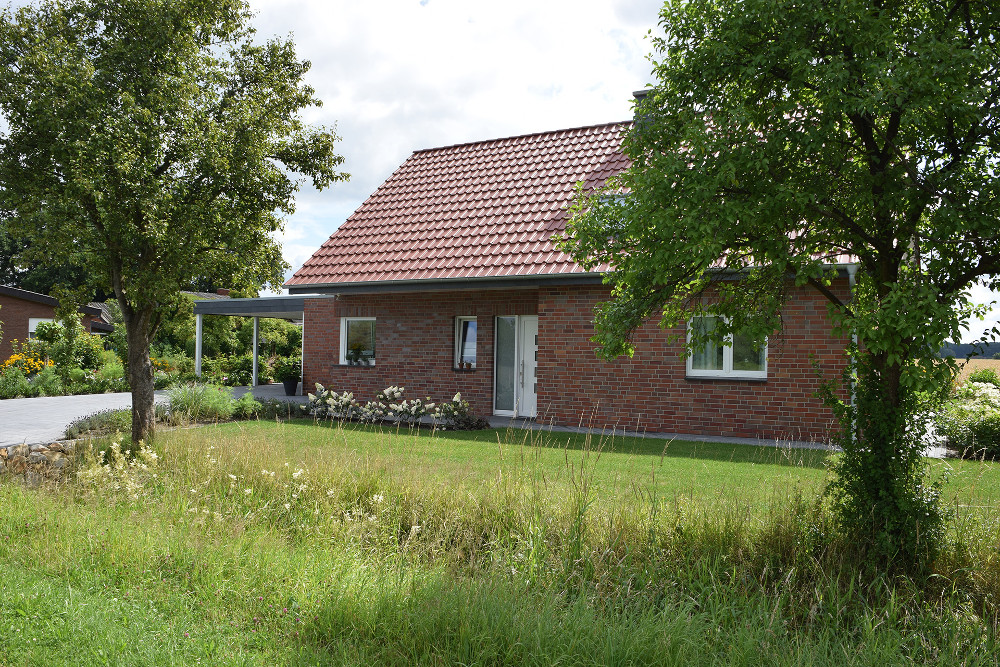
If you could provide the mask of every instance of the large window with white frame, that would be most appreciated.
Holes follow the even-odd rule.
[[[706,343],[691,352],[687,360],[687,368],[686,373],[688,377],[763,379],[767,377],[767,340],[760,344],[749,337],[735,333],[726,344]],[[702,316],[692,318],[688,323],[688,342],[697,334],[710,334],[715,328],[720,320],[717,316]]]
[[[456,316],[454,363],[454,368],[469,370],[476,368],[477,358],[477,318],[473,316]]]
[[[375,331],[376,319],[372,317],[345,317],[341,319],[340,336],[340,363],[349,365],[370,366],[375,365]]]

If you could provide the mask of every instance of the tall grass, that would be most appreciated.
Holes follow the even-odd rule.
[[[219,664],[995,664],[1000,572],[997,509],[958,511],[950,544],[931,580],[884,579],[837,536],[817,487],[822,475],[813,453],[754,450],[733,446],[595,440],[511,431],[470,436],[372,428],[258,423],[169,432],[156,441],[159,458],[100,472],[95,457],[80,462],[81,475],[59,487],[34,490],[7,483],[0,490],[0,560],[21,564],[0,585],[0,663],[144,664],[209,662]],[[993,469],[968,467],[970,483],[989,486]],[[662,478],[693,475],[716,476],[717,484]],[[808,481],[795,487],[783,475],[797,472]]]

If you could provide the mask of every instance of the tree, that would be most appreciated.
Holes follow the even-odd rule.
[[[814,287],[828,298],[833,326],[856,334],[854,404],[836,403],[848,431],[833,490],[844,530],[896,564],[922,566],[933,556],[935,531],[941,526],[934,489],[923,480],[921,423],[914,414],[926,392],[950,377],[954,363],[936,363],[936,353],[947,339],[959,340],[961,320],[969,311],[967,288],[979,278],[995,289],[1000,265],[997,218],[1000,168],[1000,4],[963,0],[745,0],[735,3],[706,0],[669,0],[660,15],[664,35],[654,40],[654,85],[636,108],[636,118],[623,143],[633,165],[603,191],[578,200],[564,247],[587,266],[609,263],[613,298],[598,308],[596,340],[607,358],[631,352],[630,333],[648,317],[658,315],[665,326],[679,324],[691,312],[725,315],[716,331],[693,336],[691,348],[744,331],[759,340],[781,328],[780,310],[791,285]],[[829,263],[843,254],[854,258],[859,268],[852,298],[844,302],[830,288]],[[742,280],[717,280],[720,263]]]
[[[302,181],[288,172],[306,175],[320,189],[347,177],[337,170],[343,160],[334,150],[335,134],[303,124],[301,110],[321,103],[302,79],[310,65],[297,59],[290,39],[254,43],[248,7],[243,0],[69,0],[44,3],[0,14],[0,69],[5,72],[0,92],[0,109],[9,129],[0,139],[0,206],[22,223],[9,231],[30,243],[31,258],[54,266],[69,257],[79,258],[93,286],[110,288],[120,305],[129,342],[127,369],[133,397],[133,442],[151,437],[153,428],[153,372],[148,349],[165,309],[176,300],[179,290],[200,276],[210,275],[234,287],[257,289],[261,284],[280,285],[284,264],[274,235],[294,206],[293,196]]]

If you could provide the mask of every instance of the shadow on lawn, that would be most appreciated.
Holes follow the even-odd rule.
[[[726,443],[674,440],[588,433],[572,433],[525,429],[512,427],[474,431],[460,431],[432,430],[428,428],[413,429],[403,426],[377,426],[346,421],[343,428],[359,431],[405,434],[410,431],[420,436],[470,444],[481,443],[494,449],[499,441],[506,447],[536,447],[562,450],[625,454],[639,456],[695,459],[764,465],[790,466],[823,469],[833,452],[822,450]],[[302,419],[291,422],[293,426],[329,428],[336,426],[336,422],[315,424],[310,420]]]

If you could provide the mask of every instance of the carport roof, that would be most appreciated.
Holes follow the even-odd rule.
[[[248,298],[243,298],[212,300],[200,300],[194,302],[194,314],[199,315],[211,314],[216,315],[276,318],[296,320],[302,319],[304,311],[304,303],[306,299],[325,298],[335,298],[331,295],[281,295],[283,296]]]

